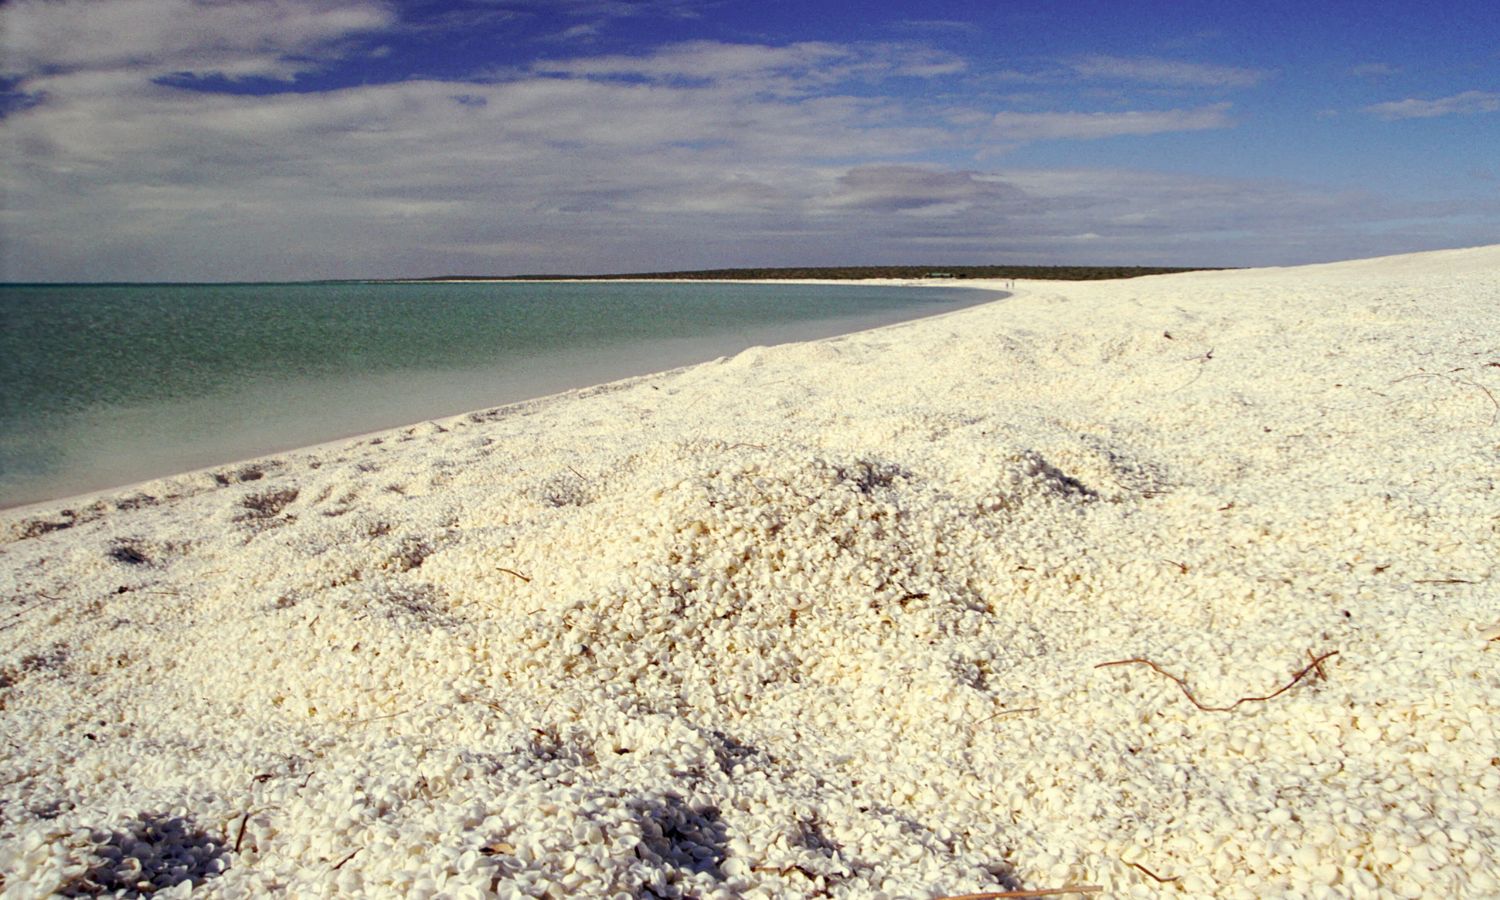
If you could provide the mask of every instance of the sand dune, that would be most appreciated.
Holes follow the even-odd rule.
[[[376,896],[931,896],[1097,884],[1106,896],[1488,896],[1500,891],[1500,531],[1500,246],[1302,268],[1189,274],[1100,283],[1020,283],[1010,300],[828,341],[750,350],[729,359],[0,517],[0,865],[7,897],[154,887],[207,896],[332,892]]]

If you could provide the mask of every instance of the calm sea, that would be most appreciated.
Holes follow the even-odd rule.
[[[848,286],[604,283],[340,284],[0,286],[0,507],[80,493],[715,358],[757,345],[830,336],[972,305],[990,296],[973,290]]]

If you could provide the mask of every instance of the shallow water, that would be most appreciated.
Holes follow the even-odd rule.
[[[0,507],[55,498],[697,362],[758,345],[830,336],[954,309],[989,298],[981,291],[864,286],[620,283],[340,284],[0,286]]]

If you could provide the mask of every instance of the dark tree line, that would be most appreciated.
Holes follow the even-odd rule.
[[[741,268],[662,272],[644,272],[586,275],[548,274],[505,276],[499,280],[557,280],[562,279],[601,280],[626,278],[661,280],[774,280],[807,279],[843,280],[880,278],[901,279],[948,277],[955,279],[1005,279],[1092,280],[1115,279],[1205,270],[1201,268],[1111,266],[997,266],[874,266],[818,267]],[[493,276],[444,276],[434,280],[498,280]]]

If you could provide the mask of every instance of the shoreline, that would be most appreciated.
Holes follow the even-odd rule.
[[[79,505],[106,499],[111,495],[137,491],[156,481],[208,473],[216,469],[230,468],[265,462],[276,457],[313,452],[432,422],[442,422],[515,405],[560,398],[579,391],[589,391],[625,381],[667,373],[713,361],[709,359],[610,380],[522,398],[504,403],[351,432],[323,440],[281,448],[108,486],[22,503],[0,502],[0,514],[36,512],[55,506]],[[611,279],[627,283],[681,283],[840,286],[862,286],[942,289],[960,287],[986,291],[996,295],[975,303],[997,302],[1011,295],[1002,283],[974,280],[962,285],[943,281],[886,279],[848,280],[711,280]],[[773,343],[766,346],[780,346],[812,340],[827,340],[917,319],[905,319],[833,335]],[[547,283],[510,279],[453,281],[439,280],[390,283],[434,284],[499,283]],[[549,279],[567,283],[593,283],[588,279]],[[946,315],[955,309],[916,317],[920,319]]]
[[[1295,269],[1195,273],[1118,282],[1025,284],[1009,299],[829,339],[746,350],[731,357],[272,457],[159,480],[149,499],[117,493],[66,524],[0,511],[0,728],[10,747],[0,775],[0,870],[23,895],[138,884],[232,897],[267,893],[788,896],[924,897],[1096,885],[1112,895],[1484,896],[1500,890],[1500,772],[1487,749],[1500,741],[1494,449],[1500,370],[1483,337],[1500,332],[1500,246]]]

